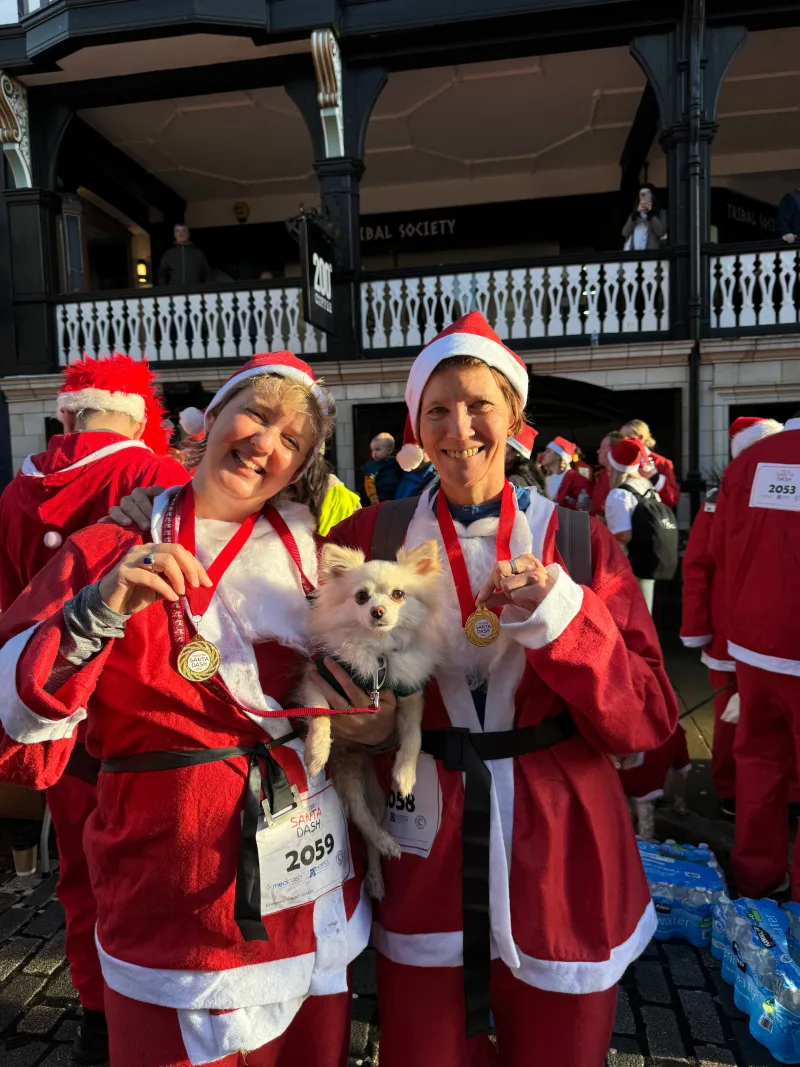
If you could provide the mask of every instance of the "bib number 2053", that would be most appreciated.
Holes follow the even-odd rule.
[[[800,465],[765,463],[758,463],[751,490],[750,507],[771,510],[790,511],[800,513]]]

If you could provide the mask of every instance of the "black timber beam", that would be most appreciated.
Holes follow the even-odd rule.
[[[64,137],[59,156],[58,172],[70,186],[83,185],[119,208],[144,227],[148,226],[147,212],[142,213],[143,206],[150,205],[160,211],[168,222],[182,221],[187,203],[166,184],[151,174],[77,116],[71,122]],[[116,189],[121,192],[121,197],[114,195]]]

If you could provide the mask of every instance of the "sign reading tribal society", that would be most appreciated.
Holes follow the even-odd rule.
[[[312,218],[303,217],[298,224],[298,234],[300,249],[304,318],[306,322],[327,333],[335,333],[334,294],[332,278],[334,266],[334,247],[332,243]]]

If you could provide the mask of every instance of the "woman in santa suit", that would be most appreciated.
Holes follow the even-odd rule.
[[[99,524],[75,534],[0,620],[0,676],[6,698],[0,708],[0,775],[39,789],[57,781],[71,755],[78,723],[87,720],[86,749],[102,761],[97,808],[87,824],[85,842],[98,912],[97,942],[104,975],[111,1061],[115,1067],[187,1067],[191,1065],[270,1067],[282,1063],[335,1067],[346,1062],[349,1037],[348,963],[366,946],[371,918],[338,798],[323,774],[310,780],[304,772],[302,744],[285,715],[303,659],[308,597],[316,575],[314,523],[305,507],[275,500],[303,471],[331,431],[332,403],[306,364],[289,352],[256,356],[221,387],[205,412],[205,439],[195,443],[197,470],[187,488],[167,490],[156,500],[149,535]],[[351,705],[363,709],[368,699],[341,673]],[[369,742],[369,721],[359,727]]]
[[[650,461],[649,467],[645,468],[643,473],[652,483],[664,504],[675,511],[680,499],[680,489],[677,482],[672,461],[652,451],[656,443],[651,433],[647,423],[640,419],[634,419],[622,427],[620,431],[624,438],[636,438],[640,440],[645,448]]]
[[[555,437],[540,456],[540,464],[546,475],[547,492],[552,501],[571,510],[589,510],[591,499],[591,482],[571,465],[575,459],[577,446],[562,437]]]
[[[503,473],[506,443],[521,427],[528,386],[527,368],[475,311],[445,330],[420,353],[410,372],[405,398],[418,441],[440,474],[440,486],[421,495],[404,537],[407,548],[435,538],[445,561],[446,655],[426,693],[421,756],[412,797],[389,796],[388,826],[402,848],[401,859],[383,864],[387,888],[372,933],[378,956],[382,1067],[483,1067],[500,1062],[513,1067],[601,1067],[613,1026],[617,980],[651,939],[656,923],[619,780],[608,756],[653,748],[672,735],[678,715],[650,618],[629,567],[609,532],[591,521],[592,586],[578,586],[560,565],[554,542],[559,518],[555,505],[534,491],[512,487]],[[359,512],[330,532],[336,542],[380,553],[381,515],[398,514],[392,502]],[[378,767],[389,793],[391,761],[384,755]],[[488,1040],[491,1011],[499,1047]]]

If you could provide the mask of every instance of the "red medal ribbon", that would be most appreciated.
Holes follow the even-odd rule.
[[[315,592],[315,588],[303,571],[300,553],[297,543],[288,525],[283,517],[272,504],[266,504],[263,513],[265,517],[271,524],[289,553],[297,568],[304,593],[308,597]]]
[[[450,565],[462,615],[462,625],[466,626],[467,619],[475,610],[475,596],[472,591],[469,575],[453,520],[441,487],[437,499],[437,518]],[[510,541],[516,512],[513,487],[506,481],[502,492],[500,516],[496,538],[496,558],[498,562],[511,559]],[[503,609],[498,610],[490,609],[499,617]]]

